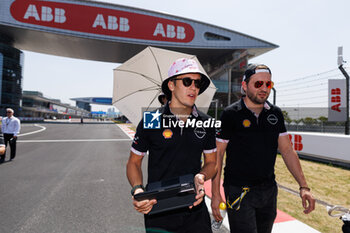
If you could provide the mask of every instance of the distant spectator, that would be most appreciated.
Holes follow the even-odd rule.
[[[17,135],[19,134],[20,128],[20,120],[12,115],[14,115],[14,110],[10,108],[6,108],[6,113],[7,117],[2,118],[2,125],[1,127],[4,138],[4,143],[7,149],[8,142],[9,143],[11,151],[10,161],[14,159],[16,155],[16,147]],[[1,161],[4,162],[6,154],[5,154],[1,156]]]

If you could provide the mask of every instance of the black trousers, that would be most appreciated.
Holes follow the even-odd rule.
[[[273,184],[253,186],[243,199],[240,206],[239,210],[227,208],[228,215],[230,228],[231,232],[236,233],[271,233],[274,221],[276,217],[277,213],[277,193],[278,191],[276,183]],[[226,200],[234,201],[238,197],[242,194],[242,187],[232,186],[224,187],[226,198]]]
[[[5,134],[4,132],[3,136],[4,134],[4,140],[6,148],[6,151],[7,151],[8,144],[10,145],[10,149],[11,151],[10,155],[10,159],[14,159],[16,155],[16,142],[17,138],[13,138],[14,134]],[[5,156],[6,152],[5,153],[3,156],[3,159],[5,159]]]
[[[198,206],[194,207],[191,209],[187,208],[183,208],[176,210],[153,215],[145,215],[145,225],[147,233],[175,233],[212,233],[209,213],[205,204],[204,201]]]

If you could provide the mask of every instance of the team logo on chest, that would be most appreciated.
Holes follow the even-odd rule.
[[[270,124],[275,125],[277,124],[278,120],[278,119],[274,114],[270,114],[267,118],[267,120]]]
[[[244,121],[243,119],[242,125],[246,128],[250,127],[251,125],[251,124],[250,120],[246,119]]]
[[[202,127],[196,127],[194,130],[194,132],[197,137],[197,138],[202,139],[206,134],[206,132],[204,128]]]
[[[163,136],[165,139],[169,139],[172,138],[173,132],[169,129],[165,129],[163,132]]]

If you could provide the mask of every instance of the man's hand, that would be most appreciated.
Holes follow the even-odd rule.
[[[3,155],[4,154],[6,150],[5,146],[0,146],[0,155]]]
[[[194,206],[196,206],[200,204],[203,200],[205,195],[205,191],[204,186],[205,176],[202,174],[198,173],[194,178],[194,182],[196,189],[197,194],[195,198],[196,200],[193,204],[193,205],[189,207],[190,209]]]
[[[157,203],[157,199],[147,200],[138,201],[133,198],[135,197],[132,197],[133,201],[134,208],[139,212],[144,214],[148,214],[156,203]],[[138,194],[139,193],[144,192],[143,189],[139,188],[135,190],[134,194]]]
[[[218,221],[222,221],[223,219],[223,218],[220,213],[220,209],[219,206],[221,202],[224,202],[221,197],[219,194],[219,196],[213,195],[211,201],[212,214],[215,220]]]
[[[301,188],[300,191],[300,196],[302,199],[302,203],[304,210],[305,208],[304,212],[305,214],[309,214],[311,212],[315,209],[315,200],[313,196],[309,190],[304,188]]]

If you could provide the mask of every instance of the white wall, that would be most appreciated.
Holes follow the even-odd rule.
[[[293,146],[296,151],[301,154],[319,158],[335,161],[349,163],[350,165],[350,136],[346,135],[331,134],[319,133],[295,132],[288,132],[292,137]]]

